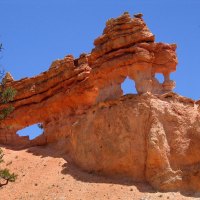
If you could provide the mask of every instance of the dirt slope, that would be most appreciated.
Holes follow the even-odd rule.
[[[0,200],[91,200],[104,200],[106,199],[115,200],[119,199],[124,200],[132,200],[137,199],[141,200],[172,199],[200,199],[200,194],[196,193],[187,194],[173,193],[174,192],[166,193],[159,193],[155,191],[149,186],[147,184],[135,183],[126,180],[112,179],[106,178],[92,174],[85,173],[67,162],[65,157],[60,153],[51,147],[35,147],[23,150],[12,150],[8,148],[3,148],[5,155],[5,161],[4,165],[12,171],[18,174],[18,177],[15,183],[11,183],[0,189]]]

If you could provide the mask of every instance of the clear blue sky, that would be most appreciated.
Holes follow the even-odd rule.
[[[200,0],[104,0],[5,0],[0,0],[0,17],[1,21],[0,40],[3,44],[5,49],[0,61],[1,66],[11,73],[16,80],[21,78],[34,76],[48,69],[52,61],[58,58],[62,58],[67,54],[73,54],[76,58],[83,52],[90,52],[93,47],[93,40],[101,34],[105,26],[105,22],[109,18],[120,16],[124,11],[129,11],[131,15],[140,12],[144,13],[144,19],[150,29],[156,36],[156,42],[176,43],[178,47],[177,51],[179,62],[177,72],[172,75],[177,84],[175,91],[181,95],[190,97],[194,99],[200,99],[200,49]],[[125,84],[126,91],[131,91],[131,85]]]

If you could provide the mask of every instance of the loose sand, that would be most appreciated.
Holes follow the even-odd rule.
[[[107,178],[90,173],[90,174],[82,171],[66,161],[65,156],[49,146],[47,147],[35,147],[23,150],[13,150],[9,148],[3,147],[5,155],[4,159],[5,161],[3,165],[18,175],[17,181],[0,188],[0,200],[108,200],[133,200],[137,199],[140,200],[173,199],[200,199],[200,193],[183,194],[171,192],[169,193],[162,193],[154,191],[148,184],[136,183],[120,179],[113,179]]]

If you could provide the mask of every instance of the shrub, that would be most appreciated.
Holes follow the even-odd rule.
[[[2,120],[6,118],[10,113],[14,111],[14,107],[11,105],[7,106],[9,107],[3,108],[0,112],[0,120]]]
[[[12,173],[7,169],[0,169],[0,187],[1,187],[8,184],[8,182],[14,182],[16,180],[17,176],[16,174]],[[3,159],[4,155],[2,150],[0,147],[0,163],[4,162],[3,161]]]
[[[14,88],[10,87],[6,88],[5,85],[6,83],[3,81],[1,81],[1,89],[0,94],[1,102],[2,104],[6,104],[14,100],[14,98],[17,92]],[[9,105],[7,106],[1,110],[0,111],[0,120],[2,120],[6,118],[10,113],[14,111],[14,107],[11,105]]]
[[[13,100],[16,94],[16,90],[11,87],[6,88],[6,82],[3,80],[4,72],[3,70],[0,70],[0,83],[1,81],[0,88],[0,103],[6,104]],[[12,173],[7,169],[1,169],[0,167],[0,187],[1,187],[8,184],[8,182],[13,182],[16,180],[17,176],[16,174]],[[6,106],[8,107],[3,108],[0,112],[0,119],[5,119],[14,109],[15,108],[11,105]],[[4,154],[1,148],[0,149],[0,164],[5,161],[3,159],[4,155]],[[1,52],[3,48],[1,42],[0,45],[0,52]]]
[[[14,98],[17,92],[16,90],[11,87],[6,88],[2,93],[1,96],[2,100],[1,98],[2,103],[7,103],[11,101],[13,101]]]

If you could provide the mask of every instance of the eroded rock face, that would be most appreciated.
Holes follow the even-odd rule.
[[[118,175],[125,176],[138,181],[147,181],[156,188],[162,190],[200,190],[199,164],[200,160],[199,153],[200,126],[199,119],[199,103],[175,94],[171,92],[175,86],[174,81],[170,80],[170,73],[176,70],[177,61],[175,44],[155,43],[155,37],[148,28],[142,18],[142,14],[137,14],[132,19],[127,12],[118,18],[107,21],[103,34],[94,41],[95,48],[88,54],[83,53],[77,60],[72,55],[68,55],[63,59],[54,61],[48,70],[35,77],[22,79],[16,82],[8,73],[5,78],[6,86],[15,88],[17,92],[15,99],[10,103],[15,109],[7,118],[0,123],[0,143],[12,145],[19,147],[27,147],[35,145],[43,145],[51,143],[57,143],[69,153],[73,161],[84,170],[98,172],[109,175]],[[15,133],[24,127],[40,122],[44,128],[44,133],[35,139],[30,141],[28,137],[20,137]],[[127,76],[135,81],[138,95],[122,97],[121,84]],[[161,83],[155,78],[155,73],[163,73],[165,82]],[[7,105],[0,105],[1,110]]]
[[[199,107],[194,101],[180,96],[174,93],[156,96],[147,93],[142,95],[130,95],[122,97],[118,100],[101,103],[91,108],[86,114],[81,116],[71,128],[71,132],[70,139],[71,143],[70,154],[76,164],[86,171],[92,171],[114,176],[119,175],[131,178],[136,181],[147,181],[156,189],[166,191],[200,191],[200,156],[199,152],[200,146],[200,112]]]
[[[80,58],[74,59],[72,55],[68,55],[64,59],[54,61],[48,71],[44,72],[37,76],[32,78],[25,78],[18,81],[14,81],[11,75],[7,74],[5,78],[7,86],[17,89],[17,94],[12,104],[15,108],[14,112],[5,120],[0,123],[1,132],[0,137],[0,142],[6,143],[10,143],[19,139],[16,135],[16,131],[33,124],[38,123],[43,123],[44,129],[48,130],[50,125],[55,121],[59,121],[61,116],[66,117],[83,113],[91,106],[109,99],[117,99],[122,95],[121,84],[125,79],[128,76],[135,81],[137,90],[139,94],[150,92],[156,94],[160,94],[168,92],[174,88],[175,84],[169,77],[170,73],[176,70],[177,60],[175,50],[177,46],[173,44],[157,43],[154,42],[154,36],[150,31],[143,20],[141,14],[137,15],[132,19],[128,13],[124,13],[123,15],[115,19],[108,20],[102,36],[98,37],[94,42],[95,47],[90,54],[81,54]],[[162,73],[166,80],[161,84],[155,77],[155,73]],[[25,143],[29,142],[25,137],[24,139]],[[5,105],[0,105],[1,110]]]

